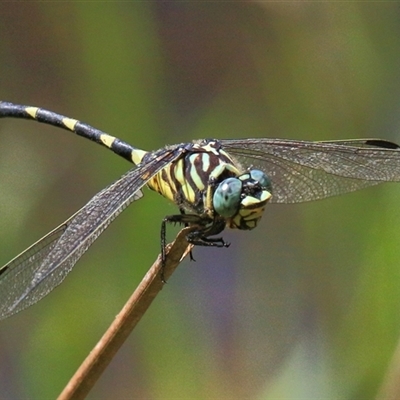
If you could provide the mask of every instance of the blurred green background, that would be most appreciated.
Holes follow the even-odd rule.
[[[44,107],[89,123],[136,146],[151,149],[199,138],[271,137],[313,140],[377,137],[400,142],[400,7],[398,3],[338,3],[60,2],[0,3],[0,99]],[[195,249],[196,262],[184,261],[92,391],[89,399],[373,399],[380,387],[397,342],[400,329],[400,185],[388,184],[348,195],[307,204],[269,206],[258,229],[250,232],[226,232],[225,239],[233,243],[229,249]],[[60,287],[38,304],[0,324],[0,398],[5,399],[52,399],[57,396],[141,279],[159,252],[160,218],[176,212],[176,207],[147,189],[144,199],[132,205],[98,240]],[[69,133],[31,121],[0,120],[0,263],[4,263],[56,226],[132,166],[108,151]]]

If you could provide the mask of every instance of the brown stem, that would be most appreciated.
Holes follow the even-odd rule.
[[[111,361],[113,357],[142,317],[153,300],[160,291],[164,285],[161,278],[161,260],[159,256],[145,276],[137,288],[98,343],[78,369],[60,395],[57,400],[84,399],[101,375]],[[164,275],[166,280],[170,277],[178,265],[193,247],[187,243],[186,238],[188,228],[184,228],[178,235],[174,242],[166,247],[166,261]]]

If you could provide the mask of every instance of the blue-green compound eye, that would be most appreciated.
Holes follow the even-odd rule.
[[[228,178],[221,182],[218,186],[213,196],[213,203],[215,211],[220,215],[226,218],[233,217],[238,211],[241,199],[242,183],[239,179],[235,178]]]
[[[269,192],[271,193],[272,191],[272,185],[270,180],[268,176],[263,172],[259,170],[252,170],[249,172],[252,179],[256,181],[260,184],[262,188],[264,188]]]

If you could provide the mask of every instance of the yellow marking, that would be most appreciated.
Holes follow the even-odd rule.
[[[160,184],[159,187],[160,191],[158,192],[168,199],[172,201],[174,201],[175,200],[174,193],[169,183],[163,180],[162,181],[158,183]]]
[[[192,177],[193,182],[199,190],[204,190],[205,188],[204,177],[205,176],[200,173],[205,170],[203,169],[199,172],[197,167],[204,167],[202,163],[204,154],[200,154],[198,153],[190,156],[189,159],[190,164],[189,165],[189,172],[191,179]]]
[[[203,171],[207,171],[210,165],[210,158],[209,154],[205,153],[203,154],[202,155],[202,167]]]
[[[264,213],[264,208],[260,208],[252,211],[254,212],[246,216],[243,216],[243,218],[245,221],[249,221],[257,219],[257,220],[261,218],[263,211]]]
[[[75,127],[76,125],[79,121],[75,119],[68,118],[64,118],[62,121],[62,122],[69,130],[74,131],[75,131]]]
[[[264,190],[262,195],[260,199],[261,202],[268,201],[272,196],[272,194],[266,190]]]
[[[168,175],[168,168],[164,170],[167,174],[166,180],[163,179],[162,174],[163,170],[162,170],[148,182],[148,186],[166,198],[172,201],[176,200],[175,199],[174,194],[177,191],[172,189],[170,182],[171,184],[170,178]]]
[[[247,217],[252,214],[253,214],[254,210],[245,208],[242,209],[241,208],[237,215],[240,215],[242,219],[243,218]]]
[[[218,165],[211,171],[210,177],[217,178],[223,173],[226,168],[228,164],[222,163]]]
[[[216,155],[219,155],[218,151],[212,146],[213,144],[214,146],[215,142],[212,142],[208,143],[208,144],[204,146],[199,146],[202,148],[206,151],[212,153]]]
[[[257,222],[259,221],[249,221],[245,223],[247,224],[246,225],[249,229],[249,230],[253,229],[257,226]]]
[[[182,190],[186,198],[190,203],[194,203],[195,201],[195,192],[189,183],[186,183],[182,188]]]
[[[147,186],[151,189],[159,193],[160,193],[160,191],[158,187],[157,180],[157,176],[152,177],[147,183]],[[145,179],[146,179],[146,177],[142,177]]]
[[[184,173],[184,159],[181,159],[173,166],[174,170],[175,178],[179,183],[181,186],[182,192],[186,199],[187,200],[192,203],[195,201],[195,193],[193,189],[185,178]],[[168,169],[169,173],[169,179],[171,182],[172,186],[173,182],[170,176],[171,169],[170,168]],[[177,192],[177,188],[175,186],[174,191]]]
[[[236,227],[240,226],[240,221],[241,219],[240,215],[236,215],[233,219],[232,217],[232,223],[234,228],[238,228]]]
[[[194,183],[199,190],[204,190],[205,188],[205,186],[202,180],[200,175],[198,174],[197,169],[193,164],[191,164],[190,173],[190,175]]]
[[[25,110],[32,118],[36,119],[37,112],[39,111],[39,108],[35,107],[26,107]]]
[[[239,171],[235,166],[230,164],[224,163],[223,165],[225,169],[226,169],[231,172],[233,172],[231,173],[237,176],[239,175]]]
[[[238,228],[240,227],[242,218],[241,217],[238,213],[234,218],[231,219],[231,222],[230,227],[234,229],[234,228]]]
[[[138,149],[136,149],[132,151],[131,156],[132,161],[137,165],[138,164],[142,161],[143,158],[148,152]]]
[[[239,175],[239,179],[245,181],[243,180],[247,180],[251,178],[251,177],[249,173],[244,173],[246,174],[242,174],[240,177]]]
[[[254,197],[248,195],[242,200],[241,204],[245,207],[251,206],[255,204],[260,203],[260,200]]]
[[[100,139],[103,144],[109,148],[111,148],[113,143],[114,142],[116,138],[110,135],[106,134],[102,134],[101,136],[100,134]]]
[[[264,203],[272,197],[271,193],[267,192],[269,191],[264,190],[262,194],[261,199],[258,199],[249,195],[244,198],[241,203],[243,207],[248,208],[246,207],[250,207],[256,204],[260,204]]]
[[[233,164],[235,164],[234,158],[228,153],[222,149],[220,151],[220,155],[222,155],[228,158],[232,163]]]
[[[180,159],[174,166],[175,177],[178,182],[183,186],[186,184],[183,168],[184,168],[183,161],[183,159]]]
[[[213,194],[210,186],[209,185],[206,192],[204,196],[203,194],[203,199],[205,210],[208,215],[212,217],[214,215],[213,200]]]

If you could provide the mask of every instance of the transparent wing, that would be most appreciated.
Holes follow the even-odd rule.
[[[400,181],[400,153],[399,146],[393,143],[377,139],[350,140],[325,142],[314,142],[287,140],[263,139],[245,139],[241,140],[221,140],[222,145],[230,154],[234,155],[244,168],[254,167],[263,170],[272,179],[273,195],[271,202],[280,203],[291,203],[308,201],[320,199],[349,192],[388,181]]]
[[[97,194],[81,209],[69,219],[0,269],[0,320],[5,318],[26,308],[40,300],[61,283],[79,259],[89,247],[108,226],[128,205],[143,196],[140,189],[161,169],[178,158],[181,153],[171,148],[167,150],[163,149],[153,154],[149,160],[143,166],[131,170],[115,182]]]

